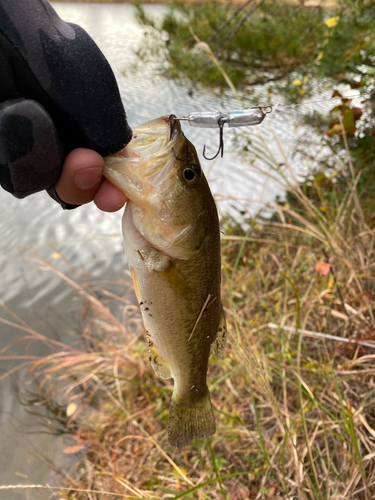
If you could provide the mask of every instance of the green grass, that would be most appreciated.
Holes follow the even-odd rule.
[[[327,8],[324,1],[316,7],[307,6],[302,2],[291,2],[276,0],[250,2],[235,6],[226,2],[206,1],[200,4],[191,4],[179,1],[172,2],[169,10],[159,22],[149,17],[141,4],[137,4],[137,19],[149,30],[149,36],[137,53],[142,61],[155,60],[155,55],[161,61],[160,70],[165,76],[189,82],[193,87],[198,84],[225,89],[226,84],[217,65],[209,61],[206,53],[196,50],[197,38],[208,44],[235,86],[240,90],[250,91],[250,86],[261,85],[268,88],[271,98],[275,90],[295,102],[312,93],[316,93],[317,89],[333,79],[335,83],[356,83],[356,88],[370,85],[374,69],[373,58],[375,51],[375,16],[374,5],[371,0],[359,1],[339,1]]]

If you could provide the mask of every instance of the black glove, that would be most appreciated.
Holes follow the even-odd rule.
[[[52,187],[60,175],[64,159],[69,152],[78,147],[93,149],[103,156],[118,152],[131,140],[131,134],[115,78],[105,57],[90,36],[81,27],[62,21],[47,0],[0,0],[0,182],[1,186],[19,199],[47,188],[52,197],[61,203],[64,208],[74,208],[60,201]]]

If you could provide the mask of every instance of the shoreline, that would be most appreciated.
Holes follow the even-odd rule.
[[[112,4],[133,4],[137,3],[133,0],[48,0],[52,3],[96,3],[96,4],[100,3],[107,4],[105,3]],[[173,0],[149,0],[145,1],[138,2],[145,5],[149,4],[172,5],[176,2]],[[207,0],[184,0],[189,4],[195,3],[200,4],[206,3]],[[231,0],[232,5],[236,6],[242,3],[242,0]],[[228,3],[224,0],[217,0],[221,3]]]
[[[48,0],[52,3],[97,3],[110,4],[135,4],[134,0]],[[329,9],[337,5],[337,0],[327,0],[322,2],[318,0],[305,1],[304,6],[306,7],[315,8],[324,7]],[[173,0],[148,0],[146,1],[141,1],[140,3],[145,5],[150,4],[168,5],[172,5],[176,2]],[[185,0],[186,3],[191,4],[201,4],[206,3],[207,0]],[[230,0],[230,2],[233,6],[237,6],[244,2],[241,0]],[[292,4],[297,4],[299,0],[286,0]],[[216,0],[220,3],[228,3],[228,1],[224,0]]]

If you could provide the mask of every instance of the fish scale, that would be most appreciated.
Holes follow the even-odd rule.
[[[123,218],[124,245],[147,335],[151,363],[158,376],[175,379],[170,409],[168,435],[171,445],[179,447],[187,446],[193,439],[212,435],[215,431],[215,424],[207,382],[208,363],[211,354],[220,355],[224,349],[226,337],[226,328],[220,294],[220,277],[221,273],[219,220],[214,200],[202,170],[194,147],[185,137],[177,120],[170,121],[168,117],[162,117],[137,127],[134,131],[134,137],[127,149],[131,157],[112,156],[105,159],[104,175],[126,194],[129,200]]]

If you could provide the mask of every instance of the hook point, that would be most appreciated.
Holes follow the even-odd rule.
[[[220,131],[220,138],[219,147],[217,152],[213,157],[209,158],[205,155],[205,146],[204,144],[203,152],[203,156],[205,159],[210,161],[215,159],[219,154],[220,152],[222,158],[224,153],[224,148],[223,131],[224,123],[219,121],[218,123]]]

